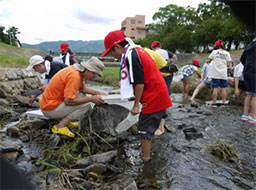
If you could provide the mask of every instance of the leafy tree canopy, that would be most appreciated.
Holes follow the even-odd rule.
[[[143,46],[149,47],[152,42],[156,40],[162,43],[163,48],[175,51],[191,53],[192,52],[207,52],[213,45],[215,41],[220,39],[225,43],[227,50],[230,50],[233,44],[237,50],[240,44],[246,46],[253,38],[255,34],[247,29],[243,23],[242,23],[232,14],[231,9],[220,0],[211,0],[210,3],[200,3],[197,9],[190,7],[182,7],[172,4],[160,8],[153,16],[153,20],[154,22],[149,25],[149,33],[144,40],[140,40],[139,43]]]

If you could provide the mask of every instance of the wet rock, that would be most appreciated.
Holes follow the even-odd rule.
[[[196,129],[194,128],[186,128],[188,129],[184,129],[183,131],[185,135],[186,139],[191,140],[192,139],[203,138],[203,134],[202,133],[198,133]]]
[[[100,163],[104,164],[110,162],[113,158],[117,156],[117,151],[115,150],[111,151],[110,151],[99,154],[93,155],[82,159],[77,161],[74,166],[74,168],[77,168],[86,166],[90,165],[94,163]]]
[[[16,151],[20,153],[21,154],[24,152],[21,150],[23,146],[23,145],[21,141],[17,139],[13,140],[14,139],[4,138],[6,139],[2,139],[0,142],[0,152],[3,153]]]
[[[176,128],[170,124],[165,124],[165,128],[167,132],[174,133],[176,130]]]
[[[118,123],[119,123],[127,116],[129,111],[127,108],[117,105],[111,104],[113,105],[106,104],[104,104],[99,106],[95,106],[91,115],[92,122],[92,126],[94,131],[99,134],[101,133],[105,133],[114,136],[116,135],[115,130],[114,130]],[[86,116],[82,119],[81,124],[81,130],[89,129],[88,128],[88,115],[86,118]]]
[[[109,172],[117,174],[122,172],[122,169],[120,168],[118,168],[112,165],[108,165],[107,167],[107,171],[111,171]]]
[[[42,186],[45,182],[45,180],[35,175],[32,175],[30,179],[31,183],[35,185],[36,187],[40,187],[38,186],[42,187]],[[47,189],[45,188],[38,188],[41,189]]]
[[[0,98],[0,105],[5,105],[5,106],[9,105],[9,103],[6,99]]]
[[[50,147],[55,147],[59,144],[61,139],[60,136],[56,135],[57,134],[52,134],[48,140],[47,142],[47,146]]]
[[[31,160],[31,156],[29,155],[24,155],[25,162],[26,161],[30,161]]]
[[[196,108],[200,107],[199,106],[198,103],[192,102],[191,105],[191,107]]]
[[[19,139],[24,142],[28,142],[30,139],[28,135],[22,135],[24,136],[20,136]]]
[[[42,135],[46,135],[49,134],[49,130],[47,129],[42,129],[41,132]]]
[[[32,167],[32,166],[31,162],[23,161],[19,163],[16,165],[16,167],[17,169],[24,173],[29,173],[31,171]]]
[[[83,174],[86,176],[89,172],[91,172],[95,173],[99,175],[105,173],[107,169],[107,166],[103,164],[93,164],[87,167],[83,170]]]
[[[180,130],[186,127],[186,124],[179,124],[178,127],[179,131]]]
[[[40,129],[44,127],[48,127],[48,122],[44,120],[38,118],[34,118],[34,119],[25,120],[19,123],[18,126],[20,128],[24,130],[28,129],[32,129],[36,130]]]
[[[129,180],[129,184],[128,182],[126,188],[125,186],[123,190],[137,190],[138,189],[135,181],[133,180],[131,183]]]
[[[45,169],[45,165],[42,164],[38,162],[37,162],[34,164],[33,165],[32,171],[35,172],[40,172],[44,170]]]
[[[7,131],[8,135],[12,137],[18,138],[20,136],[20,132],[21,132],[20,128],[19,128],[15,126],[8,128]]]
[[[209,116],[213,114],[212,110],[209,109],[209,107],[206,107],[204,106],[200,108],[200,110],[202,113],[203,114],[207,116]]]
[[[78,185],[80,186],[85,190],[92,190],[93,187],[91,183],[87,181],[84,182]]]
[[[78,178],[84,178],[84,176],[81,170],[82,169],[71,169],[73,170],[69,170],[68,173],[69,176],[75,178],[75,177]]]
[[[192,118],[199,117],[199,114],[195,113],[191,113],[187,115],[189,116],[187,117]]]

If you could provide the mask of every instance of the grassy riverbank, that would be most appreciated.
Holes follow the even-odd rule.
[[[29,60],[25,58],[16,56],[12,56],[7,54],[0,54],[0,67],[9,68],[25,68],[28,64]]]

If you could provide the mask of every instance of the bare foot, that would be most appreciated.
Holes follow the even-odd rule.
[[[155,136],[159,136],[163,134],[165,131],[164,127],[163,129],[158,128],[154,133]]]

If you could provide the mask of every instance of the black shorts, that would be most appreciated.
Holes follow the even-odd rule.
[[[240,81],[239,79],[238,88],[241,90],[246,91],[245,81],[244,83],[244,81]]]
[[[246,92],[249,92],[249,94],[253,94],[255,97],[256,91],[256,79],[255,74],[251,73],[244,73],[245,84],[246,88]]]
[[[143,114],[141,113],[139,117],[138,128],[138,132],[142,140],[143,139],[151,139],[154,137],[154,133],[158,128],[161,121],[161,120],[166,113],[166,111],[164,110],[161,111],[152,113],[153,114]]]

